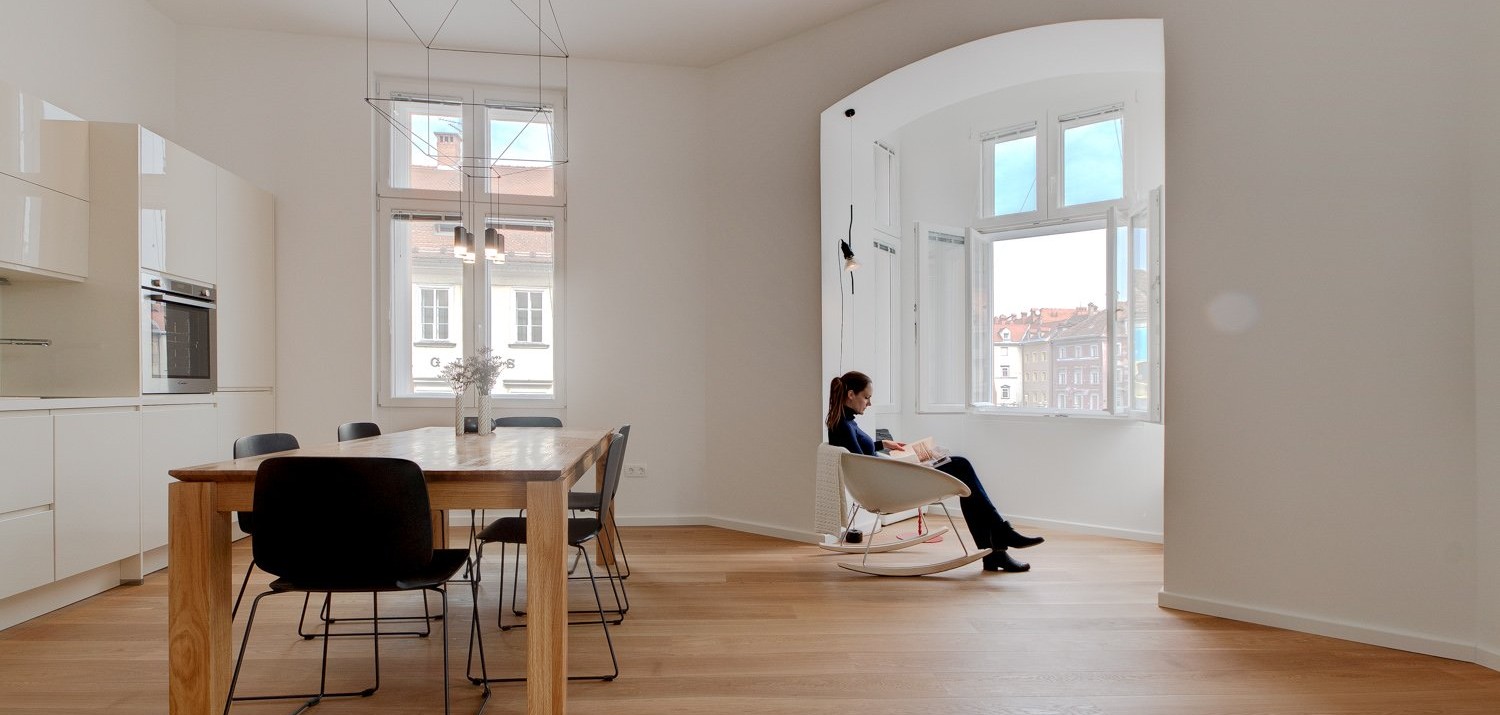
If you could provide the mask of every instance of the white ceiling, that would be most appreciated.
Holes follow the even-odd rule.
[[[535,52],[538,38],[532,21],[540,5],[544,28],[553,36],[558,26],[570,57],[701,67],[706,67],[817,26],[884,0],[549,0],[526,0],[368,0],[374,37],[414,41],[414,31],[430,38],[442,26],[435,45],[454,48]],[[366,35],[366,0],[148,0],[155,7],[178,24],[238,28],[363,39]],[[413,29],[408,29],[392,7],[398,9]]]

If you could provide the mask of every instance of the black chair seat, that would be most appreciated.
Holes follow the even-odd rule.
[[[358,593],[412,590],[441,585],[452,578],[466,563],[469,553],[467,549],[440,549],[433,551],[432,561],[425,567],[398,580],[388,580],[352,582],[324,582],[316,580],[278,578],[269,584],[270,589],[277,592],[306,591],[325,593]]]
[[[506,517],[494,521],[478,534],[479,541],[519,544],[527,543],[527,517]],[[574,547],[596,537],[601,527],[601,521],[596,518],[569,518],[567,542]],[[598,506],[597,501],[594,506]]]

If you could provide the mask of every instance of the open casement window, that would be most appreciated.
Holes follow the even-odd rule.
[[[1055,172],[1057,193],[1053,215],[1062,216],[1096,215],[1108,206],[1121,204],[1130,193],[1127,183],[1126,119],[1123,104],[1114,104],[1103,107],[1061,115],[1052,136],[1057,164]]]
[[[443,365],[482,346],[491,348],[506,366],[492,392],[493,396],[561,404],[560,374],[563,356],[556,337],[562,334],[561,295],[561,211],[542,207],[482,206],[470,214],[405,208],[406,203],[387,199],[380,202],[382,221],[382,312],[390,332],[383,336],[383,404],[428,404],[419,400],[451,400],[451,386],[439,376]],[[470,263],[454,256],[453,228],[460,225],[477,227],[476,234],[493,227],[504,236],[504,251],[489,261],[481,254]]]
[[[971,302],[968,277],[968,239],[965,230],[919,222],[915,226],[918,263],[917,286],[918,412],[960,412],[965,410],[968,400],[970,339],[968,318]]]
[[[1105,220],[1090,219],[1043,226],[971,234],[970,281],[973,285],[971,343],[979,347],[971,354],[974,389],[968,404],[977,411],[1002,413],[1067,414],[1104,413],[1108,398],[1103,380],[1095,377],[1105,365],[1104,348],[1110,337],[1106,306],[1109,253]]]
[[[876,387],[868,414],[899,414],[901,397],[900,344],[902,333],[899,327],[905,319],[901,298],[901,257],[902,240],[875,231],[872,239],[855,248],[862,267],[857,273],[858,288],[853,297],[853,314],[859,317],[852,322],[853,354],[870,357],[857,368],[870,375]]]
[[[1162,420],[1161,384],[1162,380],[1162,188],[1150,191],[1147,201],[1127,211],[1116,209],[1110,211],[1111,258],[1114,267],[1111,283],[1113,318],[1111,387],[1114,413],[1157,423]]]

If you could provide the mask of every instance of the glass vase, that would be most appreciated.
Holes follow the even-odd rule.
[[[490,435],[493,431],[493,416],[492,412],[493,408],[491,395],[485,390],[480,390],[477,396],[478,405],[477,420],[477,432],[482,435]]]
[[[463,387],[455,388],[454,411],[454,420],[455,434],[460,436],[465,433],[464,426],[464,402],[466,391]]]

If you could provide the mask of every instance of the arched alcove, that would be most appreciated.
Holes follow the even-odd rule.
[[[931,433],[977,460],[1000,505],[1034,521],[1091,532],[1151,540],[1161,539],[1161,426],[1112,420],[1074,420],[947,413],[938,415],[917,412],[911,387],[915,354],[912,326],[914,246],[909,245],[898,260],[881,254],[860,238],[884,231],[898,243],[920,217],[903,215],[889,226],[879,226],[890,196],[906,196],[908,185],[894,194],[877,192],[877,150],[908,127],[946,109],[975,104],[1004,93],[1104,76],[1147,76],[1151,153],[1139,171],[1152,186],[1161,184],[1164,171],[1162,117],[1163,34],[1160,20],[1108,20],[1065,23],[1016,31],[967,43],[918,61],[874,81],[825,110],[821,116],[822,232],[822,361],[825,380],[848,369],[872,371],[864,362],[890,363],[889,391],[900,393],[883,414],[866,422],[866,428],[889,427],[911,439]],[[839,242],[853,236],[862,262],[894,260],[902,278],[891,282],[892,315],[900,315],[888,332],[896,346],[880,358],[867,354],[868,337],[856,341],[857,330],[869,328],[852,299]],[[951,169],[972,179],[979,171],[979,140],[971,134],[963,139],[975,147],[971,160],[960,158]],[[852,274],[860,289],[874,290],[874,276],[867,270]],[[1011,467],[1042,479],[1003,474]]]

